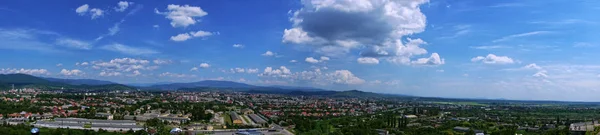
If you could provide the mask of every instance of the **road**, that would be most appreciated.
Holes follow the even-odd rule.
[[[195,133],[198,134],[198,133],[216,135],[235,135],[238,131],[234,129],[230,130],[216,130],[212,131],[202,130],[195,130]],[[257,129],[258,131],[259,132],[264,135],[295,135],[293,134],[287,130],[283,129],[282,130],[278,130],[275,132],[268,132],[268,130],[266,129]],[[241,129],[239,130],[243,130],[245,129]]]

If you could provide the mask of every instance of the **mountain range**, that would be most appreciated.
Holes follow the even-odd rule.
[[[112,82],[88,79],[68,79],[46,78],[38,77],[26,74],[0,74],[0,88],[5,90],[10,89],[14,85],[15,88],[21,88],[25,87],[32,88],[58,89],[75,90],[82,90],[80,89],[89,90],[135,90],[136,88]]]
[[[335,91],[309,87],[283,86],[278,85],[266,86],[258,86],[242,83],[229,81],[209,80],[185,83],[172,83],[150,84],[146,84],[142,86],[125,85],[109,81],[89,79],[74,79],[46,78],[23,74],[0,74],[0,89],[9,89],[14,84],[16,88],[27,87],[49,88],[56,89],[69,89],[76,90],[80,89],[93,90],[133,90],[137,89],[148,90],[173,90],[196,91],[236,91],[252,93],[264,93],[281,94],[305,96],[320,96],[343,97],[380,97],[384,95],[370,92],[365,92],[356,90],[342,91]]]
[[[51,78],[42,78],[49,81],[54,82],[64,83],[74,85],[102,85],[115,84],[119,84],[114,82],[108,81],[99,80],[89,79],[69,79]]]

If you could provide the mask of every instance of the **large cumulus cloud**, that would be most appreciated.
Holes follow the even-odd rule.
[[[414,59],[414,56],[423,55],[429,53],[419,45],[427,43],[420,39],[416,39],[402,38],[408,35],[423,32],[426,26],[426,17],[420,10],[421,5],[428,2],[428,0],[302,0],[303,8],[294,11],[290,20],[293,23],[291,28],[285,29],[282,42],[292,44],[310,45],[314,46],[317,53],[322,53],[325,55],[333,55],[346,54],[352,49],[363,49],[360,56],[381,59],[386,59],[392,62],[407,64],[411,64],[411,58]]]

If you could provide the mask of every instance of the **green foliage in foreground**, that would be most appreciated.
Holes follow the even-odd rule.
[[[40,134],[43,135],[147,135],[148,133],[142,130],[140,131],[124,131],[123,133],[119,132],[108,132],[104,130],[98,131],[98,132],[90,130],[65,129],[61,129],[61,128],[58,129],[40,128]],[[21,124],[19,125],[0,125],[0,134],[3,135],[26,135],[31,134],[30,131],[33,127]]]

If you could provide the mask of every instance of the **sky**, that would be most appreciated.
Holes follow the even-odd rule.
[[[600,30],[600,19],[596,15],[600,10],[600,2],[593,0],[508,0],[498,1],[464,0],[279,0],[264,1],[230,0],[203,0],[135,1],[101,0],[88,1],[72,0],[44,1],[32,0],[0,0],[0,74],[22,73],[45,77],[106,80],[126,84],[177,82],[191,82],[205,80],[224,80],[264,86],[276,85],[305,86],[335,90],[348,90],[355,89],[372,92],[434,97],[538,100],[600,101],[593,93],[600,93],[600,62],[595,58],[600,57],[600,39],[596,33]]]

